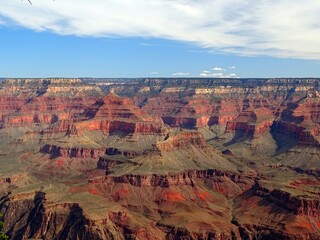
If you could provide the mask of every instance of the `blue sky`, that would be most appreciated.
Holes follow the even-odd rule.
[[[109,0],[107,6],[103,0],[93,0],[83,6],[74,0],[56,1],[34,0],[32,6],[25,2],[10,0],[3,0],[0,12],[0,77],[204,77],[320,77],[320,35],[319,30],[320,22],[313,12],[320,10],[320,4],[305,0],[304,5],[292,4],[288,0],[268,1],[235,0],[195,1],[189,0],[155,1],[138,0],[139,7],[133,5],[127,0]],[[303,13],[307,14],[299,19],[290,21],[284,17]],[[266,4],[265,2],[277,2],[281,7]],[[215,11],[216,18],[207,9]],[[274,16],[266,15],[272,10]],[[285,19],[279,22],[280,15]],[[269,16],[266,20],[261,18]],[[261,2],[260,6],[255,4]],[[230,10],[231,5],[234,10]]]

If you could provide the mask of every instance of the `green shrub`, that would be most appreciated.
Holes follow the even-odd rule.
[[[8,236],[3,232],[2,231],[4,223],[5,222],[0,221],[0,240],[8,240]],[[4,217],[2,215],[2,214],[0,214],[0,218]]]

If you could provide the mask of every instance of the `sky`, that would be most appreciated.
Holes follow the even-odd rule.
[[[105,0],[32,0],[32,5],[26,0],[0,0],[0,77],[214,77],[218,78],[281,77],[320,77],[320,1],[312,0]]]

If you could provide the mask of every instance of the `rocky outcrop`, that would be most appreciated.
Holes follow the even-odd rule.
[[[116,165],[122,164],[124,163],[123,161],[110,159],[107,157],[100,157],[98,162],[97,164],[97,168],[103,170],[108,170],[112,167]]]
[[[106,148],[106,152],[105,150],[106,155],[112,156],[113,155],[120,155],[130,158],[137,156],[138,154],[136,151],[132,150],[122,150],[117,148],[111,147]]]
[[[299,214],[311,216],[319,216],[320,214],[320,200],[311,199],[291,196],[290,193],[289,193],[279,190],[276,189],[271,192],[269,196],[270,199],[279,202],[277,203],[284,206],[287,208],[291,209],[296,213],[294,214]]]
[[[302,169],[298,167],[288,167],[290,168],[297,172],[298,173],[304,173],[308,175],[312,175],[318,177],[320,177],[320,169]]]
[[[73,147],[64,147],[46,144],[40,150],[40,152],[46,154],[50,154],[51,159],[52,158],[62,157],[73,158],[91,158],[98,159],[99,155],[105,152],[105,148],[99,148],[95,149],[93,148]]]
[[[162,134],[162,123],[152,122],[137,122],[124,119],[94,119],[92,120],[84,121],[73,124],[68,126],[68,129],[70,129],[70,133],[80,134],[86,131],[100,131],[106,133],[112,133],[117,131],[121,131],[127,134],[147,134],[145,135],[152,134]]]
[[[253,184],[252,176],[242,176],[238,173],[226,172],[220,170],[211,169],[207,170],[194,170],[186,171],[179,173],[170,173],[166,175],[159,175],[155,174],[149,175],[125,175],[117,177],[109,176],[89,180],[89,183],[95,184],[100,183],[106,183],[110,184],[115,183],[124,183],[129,184],[136,187],[154,187],[169,188],[173,186],[188,186],[195,187],[198,180],[204,181],[204,184],[215,191],[228,196],[231,196],[239,194],[244,191],[250,189]],[[111,167],[113,164],[117,164],[117,162],[108,161],[105,166]],[[232,185],[236,185],[239,187],[237,189]],[[232,189],[232,191],[228,190]]]
[[[295,134],[298,138],[300,144],[307,145],[312,145],[319,146],[320,142],[319,122],[320,110],[320,96],[317,90],[309,90],[304,97],[298,98],[295,102],[291,102],[287,104],[280,117],[279,121],[277,121],[277,129],[282,132],[286,134]]]
[[[160,118],[150,116],[134,104],[132,100],[128,98],[122,98],[112,93],[111,93],[102,99],[97,100],[95,104],[85,110],[79,117],[80,121],[76,121],[70,124],[68,128],[70,134],[80,134],[86,131],[100,131],[106,133],[112,133],[117,131],[121,131],[128,134],[162,134],[163,123]]]
[[[236,119],[238,115],[241,110],[241,105],[239,101],[234,99],[224,99],[222,100],[215,100],[213,104],[214,108],[214,113],[210,118],[208,124],[209,126],[214,125],[226,125],[227,123]]]
[[[228,122],[226,128],[226,132],[242,131],[242,132],[254,135],[257,134],[262,134],[268,131],[270,131],[270,127],[271,127],[274,121],[274,113],[268,108],[264,107],[258,108],[254,108],[250,106],[250,104],[245,108],[247,109],[242,111],[234,121]]]
[[[111,222],[107,215],[105,220],[101,220],[95,221],[84,216],[83,210],[77,203],[51,204],[46,202],[45,196],[45,192],[36,192],[33,200],[31,199],[10,201],[8,198],[1,203],[2,212],[4,209],[4,222],[5,220],[4,230],[11,239],[54,239],[115,239],[113,238],[122,239],[122,232]]]
[[[283,191],[279,189],[270,189],[262,187],[257,183],[256,183],[253,188],[256,194],[263,197],[276,204],[280,206],[290,210],[294,212],[294,214],[299,215],[313,216],[318,217],[320,214],[320,200],[318,199],[314,199],[306,197],[301,197],[293,196],[288,192]]]
[[[157,148],[161,151],[171,151],[175,149],[185,148],[185,149],[192,145],[197,146],[195,147],[203,148],[207,147],[206,141],[201,133],[196,131],[186,131],[184,132],[180,132],[175,135],[171,136],[168,136],[168,139],[164,141],[160,142],[157,143]]]

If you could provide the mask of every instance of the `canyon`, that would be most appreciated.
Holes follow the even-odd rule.
[[[3,216],[4,226],[3,231],[12,239],[230,239],[320,239],[320,79],[312,78],[239,79],[179,78],[96,79],[92,78],[49,78],[45,79],[3,79],[0,83],[0,212]]]

